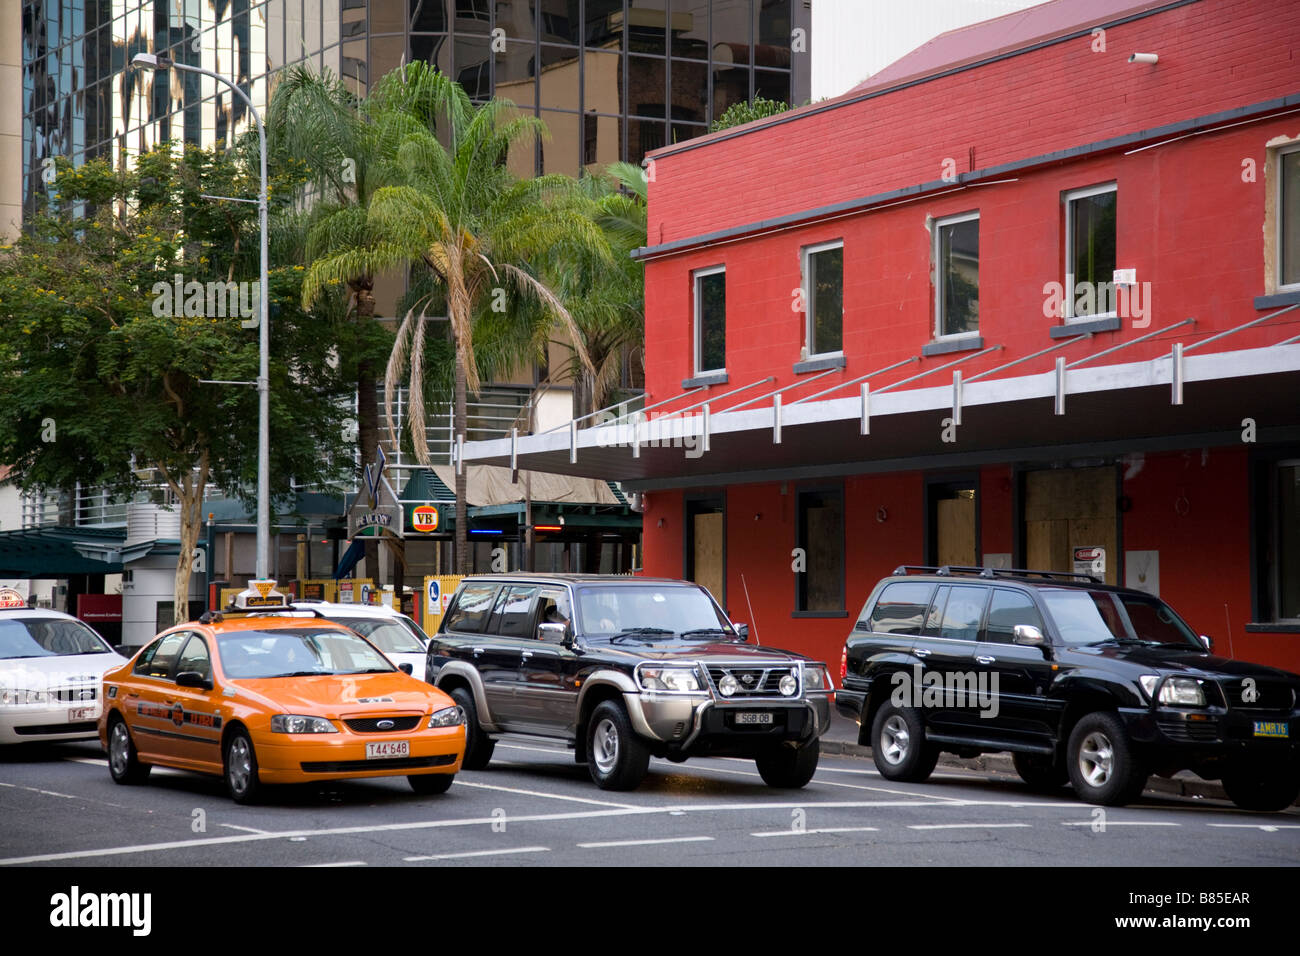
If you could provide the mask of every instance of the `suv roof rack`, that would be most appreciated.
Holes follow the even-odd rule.
[[[899,576],[917,573],[940,576],[961,575],[975,575],[988,579],[1000,577],[1023,577],[1036,576],[1051,579],[1074,580],[1098,584],[1105,583],[1093,574],[1026,569],[960,566],[928,566],[900,565],[894,570],[893,575]]]

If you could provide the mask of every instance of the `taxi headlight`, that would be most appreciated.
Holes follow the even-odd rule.
[[[694,692],[702,689],[698,671],[693,667],[680,667],[657,666],[640,668],[639,677],[642,687],[647,690],[679,692]]]
[[[49,695],[47,691],[41,690],[17,689],[5,689],[0,695],[0,705],[7,706],[19,706],[33,704],[44,704],[49,702]]]
[[[466,716],[464,710],[457,705],[437,710],[430,716],[427,728],[437,728],[458,726],[466,723]]]
[[[271,726],[272,731],[276,733],[297,734],[330,733],[338,733],[337,729],[333,723],[326,719],[312,716],[298,715],[276,715],[272,717]]]

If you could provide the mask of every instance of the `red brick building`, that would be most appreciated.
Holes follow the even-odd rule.
[[[1291,0],[1060,0],[940,36],[844,96],[652,153],[646,277],[646,413],[594,428],[521,438],[514,450],[519,466],[615,479],[644,494],[644,572],[700,580],[763,641],[833,661],[874,582],[899,564],[991,564],[1064,570],[1094,565],[1109,581],[1157,591],[1224,654],[1300,670],[1300,59],[1300,12]],[[467,445],[467,458],[506,463],[512,452],[507,441]]]

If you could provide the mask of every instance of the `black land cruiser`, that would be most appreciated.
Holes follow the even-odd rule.
[[[1033,787],[1059,788],[1069,781],[1081,800],[1121,806],[1139,796],[1150,773],[1169,775],[1186,768],[1207,779],[1221,779],[1226,793],[1240,808],[1277,811],[1292,805],[1300,791],[1300,675],[1212,655],[1210,638],[1198,637],[1167,604],[1145,593],[1102,584],[1091,576],[1033,571],[904,566],[876,585],[845,645],[837,708],[860,725],[859,742],[871,746],[876,767],[888,779],[918,781],[930,776],[941,750],[971,757],[983,752],[1010,751],[1019,775]]]
[[[775,787],[802,787],[813,777],[819,757],[818,737],[828,729],[833,688],[826,666],[790,652],[748,645],[746,625],[732,625],[705,589],[689,582],[631,577],[508,574],[464,578],[427,650],[426,679],[451,695],[468,715],[464,769],[481,769],[489,763],[499,733],[522,733],[566,740],[602,789],[634,789],[645,776],[651,755],[677,761],[704,754],[753,758],[764,781]]]

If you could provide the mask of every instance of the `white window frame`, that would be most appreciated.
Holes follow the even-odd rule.
[[[1296,153],[1300,153],[1300,141],[1280,147],[1276,151],[1276,190],[1273,197],[1276,223],[1275,250],[1275,287],[1277,292],[1291,292],[1300,291],[1300,276],[1296,281],[1289,283],[1283,282],[1284,256],[1284,222],[1283,169],[1284,157]]]
[[[802,247],[800,253],[801,286],[804,309],[804,342],[808,359],[841,357],[845,354],[842,347],[844,330],[843,317],[843,267],[841,273],[841,348],[831,351],[813,351],[814,311],[814,291],[811,286],[809,265],[811,257],[821,252],[844,248],[844,241],[840,239]]]
[[[942,267],[940,237],[942,227],[972,220],[979,221],[980,213],[976,211],[934,219],[932,227],[932,258],[934,273],[934,325],[933,334],[936,341],[946,341],[977,337],[981,334],[978,327],[972,331],[953,333],[943,333],[943,286],[941,272]]]
[[[700,280],[711,275],[725,274],[726,270],[725,264],[692,270],[693,324],[693,346],[695,375],[725,372],[725,345],[723,367],[716,369],[701,369],[702,349],[702,326]],[[724,306],[724,337],[725,333],[726,314]]]
[[[1063,197],[1065,216],[1065,229],[1063,318],[1065,322],[1078,322],[1117,317],[1117,312],[1113,311],[1076,316],[1074,312],[1075,296],[1075,277],[1072,271],[1073,265],[1073,218],[1071,205],[1074,200],[1081,199],[1110,192],[1116,193],[1116,209],[1118,209],[1117,181],[1106,184],[1067,191]],[[1118,269],[1118,217],[1116,223],[1116,253]]]

